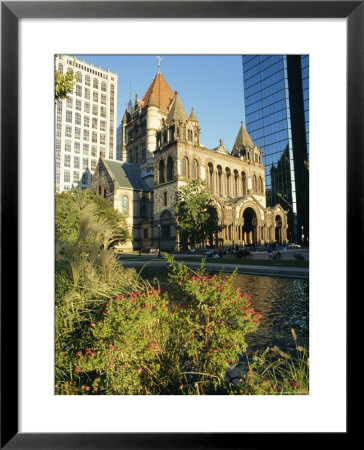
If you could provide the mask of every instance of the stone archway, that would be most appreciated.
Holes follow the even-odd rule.
[[[243,240],[245,244],[257,245],[257,226],[258,222],[257,215],[254,209],[248,206],[243,213],[243,217],[244,223],[242,231],[243,231]]]
[[[282,244],[282,219],[280,215],[276,215],[275,218],[275,241],[276,241],[280,244]]]

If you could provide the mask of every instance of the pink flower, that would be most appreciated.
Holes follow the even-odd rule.
[[[182,281],[178,281],[178,285],[182,285]]]
[[[93,327],[95,327],[95,322],[91,322],[90,326]]]
[[[75,373],[79,372],[79,368],[77,367],[75,367],[74,370]]]
[[[78,356],[82,355],[82,353],[83,352],[79,351],[75,354]]]

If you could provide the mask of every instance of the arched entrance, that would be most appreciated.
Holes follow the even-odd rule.
[[[249,207],[244,210],[243,217],[244,221],[243,230],[243,239],[246,245],[247,244],[256,245],[257,243],[257,217],[255,212],[253,208]]]
[[[275,218],[275,241],[277,241],[280,245],[282,242],[282,219],[280,215],[277,215]]]

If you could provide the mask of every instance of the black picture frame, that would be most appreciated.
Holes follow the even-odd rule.
[[[18,433],[18,377],[13,375],[18,372],[17,358],[13,351],[18,347],[18,271],[18,184],[13,180],[18,180],[18,86],[19,76],[18,55],[19,51],[18,30],[19,19],[24,18],[48,19],[53,18],[256,18],[347,18],[347,180],[347,306],[350,293],[359,292],[359,281],[363,273],[363,259],[355,259],[355,254],[363,255],[363,163],[364,125],[363,121],[364,83],[364,1],[262,1],[190,1],[187,8],[184,1],[168,1],[168,8],[165,1],[91,1],[85,9],[85,2],[10,1],[1,2],[1,380],[1,448],[12,449],[128,449],[151,448],[155,449],[210,448],[261,448],[263,441],[272,442],[272,434],[240,433],[73,433],[60,434],[44,433]],[[293,438],[289,434],[279,435],[281,449]],[[336,443],[349,436],[349,421],[347,416],[347,432],[335,437]],[[300,444],[308,443],[312,437],[309,432],[300,436]],[[314,437],[316,445],[318,436],[317,432]],[[12,371],[7,370],[11,363]]]

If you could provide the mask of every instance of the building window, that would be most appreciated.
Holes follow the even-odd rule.
[[[104,193],[103,197],[106,198],[107,196],[107,191],[105,187],[104,189]]]
[[[80,142],[74,142],[74,153],[79,154],[80,152]]]
[[[73,173],[73,182],[74,184],[78,184],[79,182],[79,172],[75,171]]]
[[[246,175],[243,171],[242,174],[242,194],[244,197],[247,193],[247,184]]]
[[[86,113],[90,113],[90,103],[88,102],[84,102],[84,112]]]
[[[64,181],[65,183],[69,183],[70,181],[70,172],[69,170],[65,170],[64,173]]]
[[[83,147],[83,155],[84,155],[88,156],[89,154],[89,144],[85,144],[84,142]]]
[[[163,195],[163,198],[164,206],[167,206],[168,200],[167,196],[167,192],[165,191]]]
[[[102,195],[101,194],[102,189],[100,185],[98,187],[98,195]]]
[[[103,106],[101,106],[100,109],[100,113],[101,117],[106,118],[106,108]],[[97,116],[97,113],[96,114]]]
[[[81,128],[77,127],[75,127],[75,139],[80,139],[81,135]]]
[[[231,174],[229,169],[226,169],[226,195],[227,197],[231,197]]]
[[[74,167],[75,169],[79,169],[80,167],[80,161],[78,156],[74,156]]]
[[[72,126],[66,125],[65,130],[65,137],[73,138],[72,137]]]
[[[105,94],[101,94],[101,104],[106,105],[106,96]]]
[[[67,140],[69,139],[65,140],[65,150],[66,152],[70,152],[71,150],[71,140]]]
[[[83,131],[83,140],[85,141],[89,141],[89,130],[85,129]]]
[[[97,148],[96,146],[92,146],[91,149],[91,156],[96,157],[97,157]]]
[[[182,161],[182,176],[187,177],[188,177],[188,160],[187,158],[183,158]]]
[[[98,92],[94,91],[93,92],[93,102],[98,102]]]
[[[80,85],[76,85],[76,96],[81,97],[82,97],[82,86]]]
[[[252,187],[254,192],[258,191],[257,190],[257,179],[255,175],[253,175],[252,181],[253,185]]]
[[[106,92],[106,82],[104,81],[102,81],[101,86],[101,90],[104,92]]]
[[[173,179],[173,162],[171,157],[168,157],[167,162],[167,181],[172,181]]]
[[[238,174],[235,174],[234,179],[234,196],[237,197],[238,197],[239,193],[238,195]]]
[[[102,120],[100,120],[100,131],[106,131],[106,121]]]
[[[218,195],[221,196],[222,196],[222,171],[220,167],[218,170]]]
[[[79,113],[75,113],[75,124],[80,125],[81,125],[81,114]]]
[[[192,130],[188,130],[188,141],[192,142],[193,141],[193,137]]]
[[[71,155],[65,155],[64,160],[64,167],[70,167],[71,161]]]
[[[88,100],[90,100],[90,90],[89,88],[85,88],[84,94],[84,98]]]
[[[92,127],[93,129],[97,129],[98,127],[98,119],[96,118],[92,118]]]
[[[197,163],[194,159],[192,162],[191,170],[191,174],[193,179],[197,178]]]
[[[165,168],[165,165],[163,160],[162,159],[159,163],[159,182],[160,184],[165,182],[164,172]]]
[[[92,141],[93,143],[97,143],[97,132],[92,132]]]
[[[142,197],[140,201],[140,216],[141,218],[145,218],[146,214],[146,201],[144,197]]]
[[[90,86],[90,77],[91,76],[87,75],[85,77],[85,85]]]
[[[84,116],[84,125],[85,127],[89,127],[90,125],[89,117],[88,116]]]
[[[98,80],[97,78],[93,78],[93,87],[94,89],[98,89],[98,84],[99,86]]]
[[[76,100],[76,107],[75,105],[76,110],[81,111],[82,107],[82,103],[81,100],[77,99]]]
[[[66,122],[72,123],[72,111],[67,110],[66,113]]]
[[[127,217],[129,214],[129,200],[127,196],[125,194],[122,198],[122,211],[123,215]]]
[[[88,158],[83,158],[83,163],[82,167],[83,169],[87,169],[88,167]]]
[[[72,108],[73,106],[73,98],[72,96],[68,96],[66,100],[66,105],[68,108]]]

